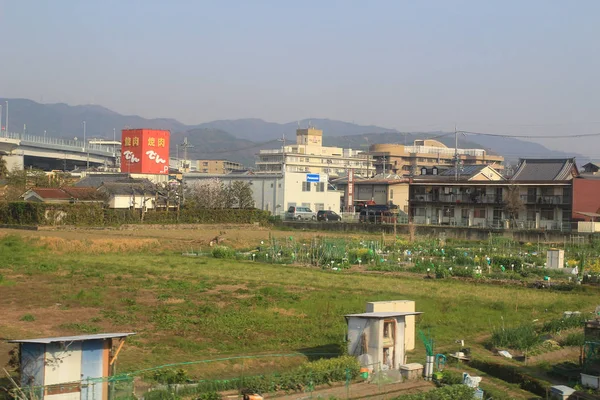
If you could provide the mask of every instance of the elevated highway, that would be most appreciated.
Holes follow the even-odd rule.
[[[78,167],[106,166],[111,167],[117,166],[120,150],[116,144],[106,145],[87,143],[82,141],[7,132],[1,132],[0,137],[0,154],[7,162],[7,167],[11,170],[15,168],[22,169],[30,167],[46,170],[72,170]]]

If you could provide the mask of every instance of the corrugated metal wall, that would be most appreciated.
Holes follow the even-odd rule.
[[[25,387],[36,386],[44,386],[44,376],[45,372],[44,368],[45,346],[44,344],[34,343],[23,343],[20,348],[21,350],[20,358],[21,368],[21,386]],[[36,393],[40,399],[43,395],[43,388],[40,393]]]
[[[83,341],[82,349],[81,372],[82,385],[81,394],[81,400],[103,400],[103,382],[86,382],[87,379],[102,378],[103,376],[104,340],[89,340],[84,342]]]

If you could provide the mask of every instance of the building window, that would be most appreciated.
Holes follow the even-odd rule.
[[[323,182],[318,182],[316,186],[316,191],[319,192],[324,192],[325,190],[325,183]]]
[[[543,209],[542,208],[540,218],[541,216],[541,220],[554,220],[554,209]]]
[[[454,207],[444,207],[443,210],[443,217],[453,218],[454,216]]]
[[[271,182],[270,187],[273,188],[274,186],[273,182],[272,184]]]
[[[315,203],[315,210],[313,211],[317,211],[324,210],[324,204],[322,203]]]
[[[484,208],[475,208],[474,211],[474,218],[480,218],[485,219],[486,217],[486,209]]]
[[[310,192],[311,190],[311,183],[309,182],[302,182],[302,191],[305,192]]]
[[[534,210],[527,210],[527,221],[535,221],[536,219],[536,211]]]
[[[203,162],[203,166],[207,166],[210,164],[207,162]]]
[[[414,216],[423,217],[427,216],[426,215],[426,209],[424,208],[415,208]]]

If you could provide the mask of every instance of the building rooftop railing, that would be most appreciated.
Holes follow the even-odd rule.
[[[480,156],[486,156],[486,151],[482,149],[459,149],[438,147],[428,146],[406,146],[404,150],[408,153],[427,154],[433,154],[454,155],[456,150],[459,155]]]

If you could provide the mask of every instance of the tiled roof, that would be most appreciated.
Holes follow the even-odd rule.
[[[486,165],[466,165],[468,166],[459,167],[458,170],[459,176],[463,177],[466,176],[474,176],[482,170],[488,166]],[[440,173],[439,176],[455,176],[456,168],[451,168]]]
[[[510,179],[512,181],[555,181],[568,180],[572,178],[572,170],[576,167],[574,158],[569,158],[567,159],[521,159],[516,172]]]
[[[158,193],[153,184],[137,183],[131,183],[113,182],[108,183],[104,183],[98,190],[114,195],[140,195],[152,196]]]
[[[44,200],[71,200],[71,199],[83,201],[98,200],[102,200],[102,197],[95,188],[61,187],[63,188],[36,188],[30,189],[29,193],[33,192],[40,198]]]
[[[30,190],[36,194],[43,199],[68,200],[72,198],[70,195],[63,190],[58,188],[35,188]]]
[[[80,187],[63,187],[61,189],[73,198],[84,201],[85,200],[98,200],[103,197],[98,192],[96,188]]]
[[[150,181],[146,179],[137,179],[129,177],[127,174],[91,174],[82,179],[73,186],[80,187],[90,187],[97,188],[101,186],[105,183],[112,183],[116,182],[123,183],[149,183]]]

